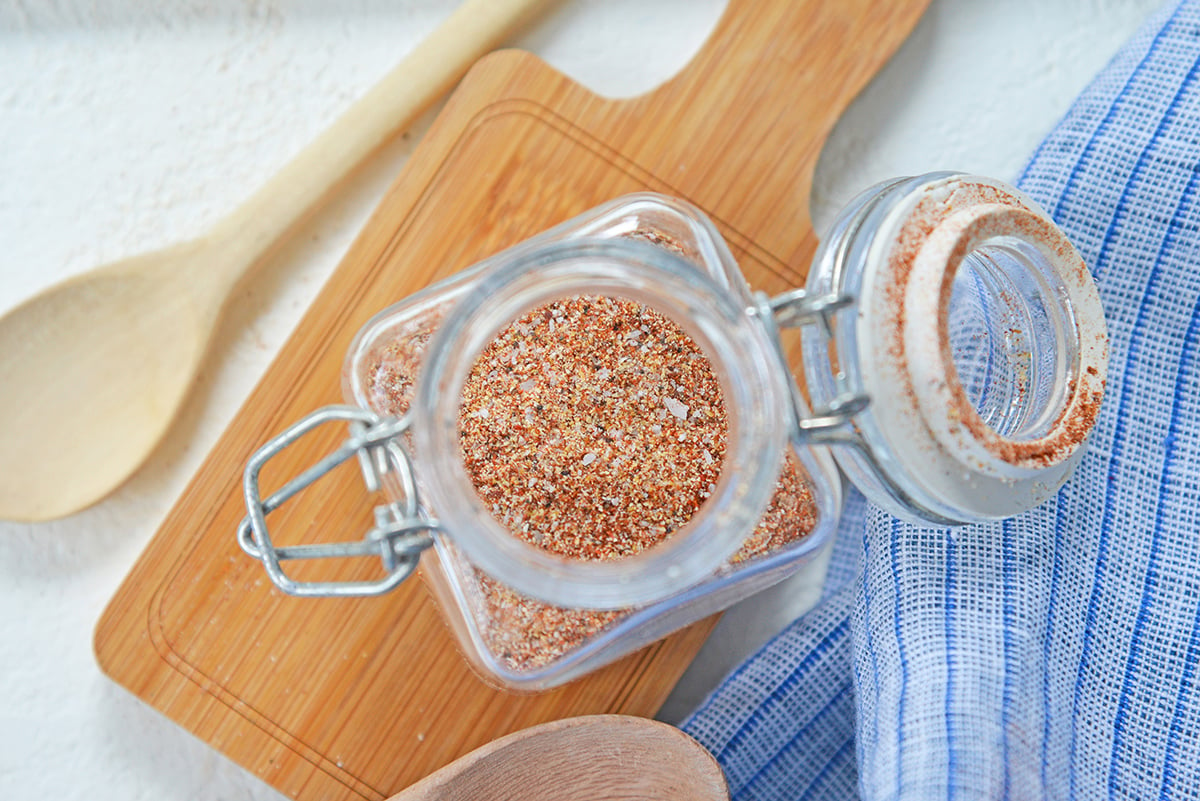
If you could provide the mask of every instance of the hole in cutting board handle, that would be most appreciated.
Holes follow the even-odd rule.
[[[613,99],[633,97],[655,89],[679,73],[696,55],[712,34],[728,5],[728,0],[657,0],[649,4],[642,0],[612,0],[602,3],[574,1],[564,2],[517,40],[516,46],[534,53],[555,68],[598,95]],[[585,31],[607,30],[605,48],[582,53],[575,47]],[[661,23],[665,18],[671,21],[668,26]]]

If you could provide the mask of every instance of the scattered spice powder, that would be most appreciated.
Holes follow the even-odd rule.
[[[595,560],[627,557],[661,543],[690,519],[714,491],[725,456],[727,417],[719,381],[701,348],[669,318],[632,300],[602,296],[580,296],[540,306],[506,327],[480,354],[463,389],[459,419],[460,446],[466,468],[481,499],[504,526],[527,542],[567,558]],[[525,596],[475,569],[479,627],[487,648],[508,669],[522,673],[549,665],[629,615],[634,610],[594,610],[557,607]],[[789,450],[767,511],[729,565],[746,563],[804,538],[816,524],[815,505],[801,464]],[[379,351],[368,367],[369,396],[377,411],[398,415],[408,410],[423,351],[441,315],[427,318]],[[681,254],[681,246],[657,231],[639,230],[631,235]]]

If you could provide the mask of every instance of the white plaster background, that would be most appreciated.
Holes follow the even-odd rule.
[[[147,4],[131,0],[0,1],[0,313],[46,285],[95,265],[197,235],[257,187],[450,12],[450,0],[169,0]],[[133,479],[104,503],[68,519],[44,525],[0,524],[0,797],[7,799],[275,799],[277,793],[107,680],[95,666],[90,639],[99,614],[199,463],[243,401],[428,125],[428,117],[366,164],[338,197],[233,300],[195,392],[165,443]],[[908,43],[851,108],[830,138],[817,171],[812,208],[819,231],[858,189],[889,176],[953,167],[1011,179],[1041,136],[1159,0],[936,0]],[[517,42],[604,95],[630,95],[652,88],[682,66],[705,38],[723,7],[723,0],[569,0]],[[731,666],[811,602],[819,569],[731,610],[662,714],[678,720]]]

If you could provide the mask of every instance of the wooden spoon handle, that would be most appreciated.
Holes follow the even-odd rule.
[[[221,258],[212,264],[212,269],[223,271],[223,288],[228,289],[297,223],[320,204],[332,188],[366,157],[431,106],[455,84],[476,60],[501,44],[552,0],[466,0],[434,31],[337,120],[231,214],[221,220],[208,236],[210,244],[222,246]]]

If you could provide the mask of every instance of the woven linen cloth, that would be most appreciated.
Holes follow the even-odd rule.
[[[1103,799],[1200,798],[1200,0],[1172,4],[1149,21],[1089,86],[1033,156],[1017,183],[1048,210],[1081,251],[1100,288],[1111,338],[1108,390],[1099,420],[1077,474],[1049,503],[1003,523],[944,529],[903,524],[855,497],[845,512],[824,600],[733,672],[682,726],[719,758],[735,799]]]

